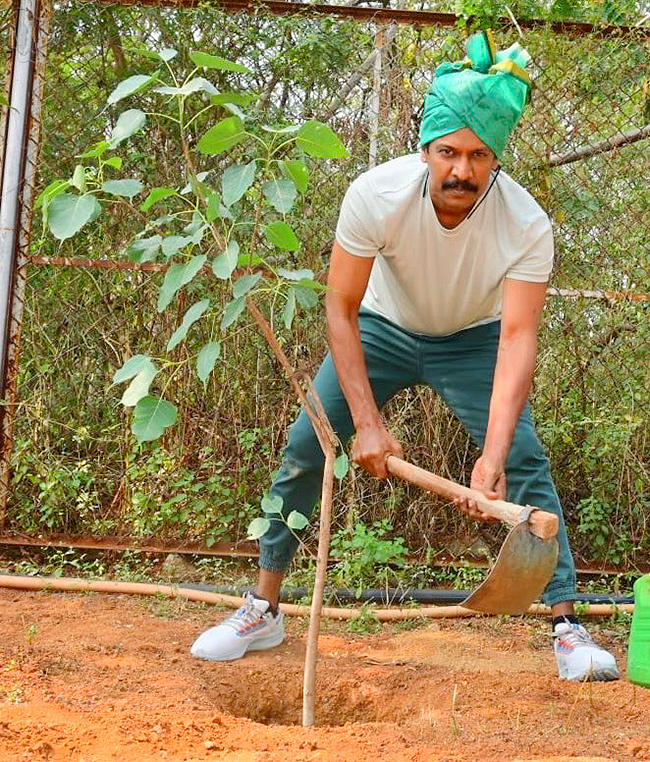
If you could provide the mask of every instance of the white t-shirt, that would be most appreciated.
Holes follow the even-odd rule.
[[[502,303],[502,283],[505,278],[533,282],[547,282],[553,262],[553,240],[550,222],[546,214],[528,192],[502,171],[474,213],[451,230],[440,224],[425,183],[429,169],[418,153],[389,161],[362,174],[349,187],[341,208],[336,233],[337,242],[350,254],[363,257],[376,257],[362,305],[410,331],[426,335],[441,336],[500,319]]]

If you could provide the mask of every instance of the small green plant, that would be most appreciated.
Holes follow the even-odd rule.
[[[374,614],[373,609],[374,604],[370,603],[364,603],[359,610],[358,616],[351,618],[347,621],[346,630],[351,633],[362,635],[369,635],[376,634],[381,631],[382,627],[381,623]]]
[[[337,586],[355,588],[358,595],[364,587],[382,587],[391,586],[395,581],[395,568],[402,569],[406,564],[407,549],[402,537],[390,538],[393,528],[387,520],[381,520],[368,527],[359,522],[351,529],[344,529],[334,534],[331,545],[332,556],[339,559],[332,567],[332,578]]]
[[[17,704],[21,702],[23,694],[21,689],[16,686],[7,687],[0,685],[0,700],[3,700],[11,704]]]
[[[34,641],[38,633],[38,627],[35,623],[25,627],[24,632],[24,637],[27,644],[28,649],[32,650]]]
[[[156,593],[152,596],[142,599],[142,606],[149,612],[156,617],[166,619],[175,619],[183,617],[187,614],[187,609],[189,604],[187,600],[181,597],[172,597],[163,593]]]
[[[266,515],[252,520],[248,527],[248,539],[253,540],[257,540],[265,534],[270,528],[273,521],[285,524],[300,544],[302,541],[298,532],[304,529],[309,523],[307,518],[300,512],[292,510],[286,517],[283,512],[283,500],[280,496],[267,494],[262,499],[261,504],[262,510]]]

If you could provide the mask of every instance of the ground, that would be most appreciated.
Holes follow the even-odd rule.
[[[187,652],[195,635],[226,615],[227,611],[185,601],[117,595],[29,592],[0,589],[0,761],[125,762],[220,760],[226,762],[378,762],[464,762],[487,761],[601,762],[650,760],[650,690],[627,683],[575,684],[557,680],[546,620],[530,617],[482,618],[428,622],[415,629],[386,625],[376,634],[351,634],[341,623],[324,622],[319,648],[315,728],[301,728],[301,687],[307,623],[301,619],[287,619],[287,641],[279,648],[227,664],[197,662]],[[601,623],[593,629],[597,640],[612,645],[625,675],[625,634],[620,626]]]

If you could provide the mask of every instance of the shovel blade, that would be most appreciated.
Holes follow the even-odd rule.
[[[514,527],[509,533],[501,549],[494,565],[484,582],[463,602],[462,606],[476,611],[495,614],[523,614],[543,591],[550,580],[557,565],[558,551],[558,544],[556,539],[544,541],[530,533],[526,522],[522,522]]]

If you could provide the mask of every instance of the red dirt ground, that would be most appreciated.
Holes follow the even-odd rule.
[[[464,762],[487,761],[602,762],[650,760],[650,691],[622,681],[605,684],[567,684],[556,679],[546,620],[530,618],[486,618],[432,622],[411,631],[388,625],[376,636],[353,636],[340,624],[323,622],[317,682],[316,728],[301,728],[301,691],[307,622],[287,619],[287,640],[281,647],[227,664],[196,662],[187,653],[197,633],[225,616],[225,611],[179,600],[86,594],[29,593],[3,589],[0,593],[0,761],[126,762],[219,760],[225,762]],[[596,638],[613,645],[621,667],[625,667],[624,635],[594,629]]]

